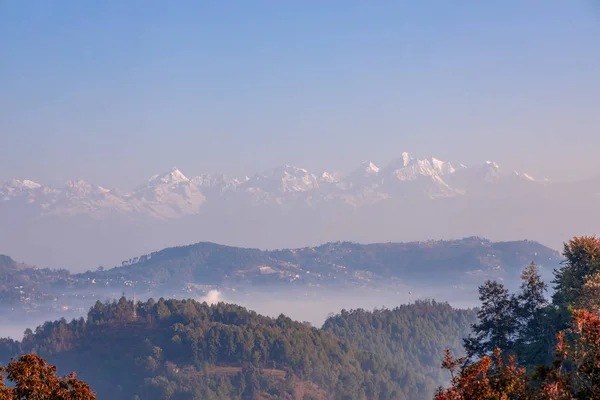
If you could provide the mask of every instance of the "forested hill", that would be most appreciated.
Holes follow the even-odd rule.
[[[452,311],[449,306],[432,303],[421,303],[389,311],[343,313],[327,322],[326,329],[318,329],[282,316],[275,319],[262,316],[232,304],[209,305],[191,300],[166,300],[138,302],[134,312],[133,303],[124,297],[117,302],[103,304],[99,302],[91,308],[86,319],[48,322],[31,332],[26,332],[22,342],[0,340],[0,361],[7,362],[10,357],[33,351],[58,366],[60,372],[78,371],[80,377],[98,391],[98,398],[119,400],[240,399],[427,399],[436,381],[429,376],[429,365],[439,364],[441,354],[434,355],[435,349],[455,346],[464,324],[469,321],[470,312]],[[385,337],[398,343],[388,346],[389,351],[398,351],[403,355],[395,357],[384,350]],[[334,327],[337,321],[342,326],[360,330],[354,336]],[[378,339],[372,348],[367,349],[364,340],[369,337]],[[390,322],[384,322],[388,315],[398,315]],[[415,363],[411,363],[402,357],[414,357]],[[413,339],[425,339],[422,346]],[[362,322],[362,315],[370,322]],[[335,331],[346,338],[335,336]]]
[[[472,324],[476,322],[476,311],[471,309],[466,310],[454,309],[448,304],[427,300],[408,305],[403,305],[393,309],[385,309],[370,311],[360,309],[348,311],[344,310],[339,314],[328,318],[323,326],[324,330],[329,331],[362,349],[372,353],[401,370],[412,371],[411,381],[403,387],[419,387],[418,393],[412,393],[410,398],[432,398],[436,389],[449,377],[440,367],[440,359],[445,349],[449,349],[456,355],[463,355],[462,338],[468,336]]]
[[[365,285],[398,281],[457,284],[462,283],[467,279],[500,278],[517,279],[522,268],[532,261],[549,271],[558,266],[561,260],[559,253],[536,242],[529,241],[493,242],[475,237],[460,240],[401,243],[358,244],[347,242],[330,243],[316,247],[270,251],[232,247],[208,243],[198,243],[193,245],[170,248],[124,261],[122,266],[103,271],[98,271],[81,274],[76,277],[97,282],[126,280],[135,284],[167,285],[184,282],[213,285],[231,285],[282,283],[332,285]]]
[[[97,303],[89,312],[87,320],[48,322],[33,333],[26,333],[22,343],[4,342],[2,359],[17,353],[35,352],[58,366],[61,371],[75,371],[98,392],[98,398],[121,400],[142,399],[239,399],[272,398],[276,399],[331,398],[358,399],[364,398],[391,399],[405,398],[398,384],[392,380],[392,369],[376,358],[352,346],[328,332],[295,322],[284,316],[274,319],[262,316],[238,306],[222,303],[211,306],[193,301],[161,300],[137,304],[135,317],[130,302],[123,298],[118,302],[107,304]]]

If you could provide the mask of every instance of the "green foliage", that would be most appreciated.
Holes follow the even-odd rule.
[[[160,300],[136,304],[137,319],[133,318],[133,303],[122,298],[111,303],[97,303],[90,309],[87,320],[48,322],[25,336],[22,342],[0,342],[0,348],[12,348],[12,353],[29,352],[42,355],[64,370],[77,370],[82,378],[97,390],[99,398],[132,399],[136,395],[144,399],[251,399],[263,394],[280,398],[294,398],[298,385],[313,388],[306,393],[316,398],[359,399],[365,397],[375,399],[399,399],[406,398],[392,375],[393,370],[377,357],[361,350],[325,330],[317,329],[292,320],[282,315],[275,319],[261,316],[240,306],[222,303],[211,306],[191,300]]]
[[[514,296],[510,295],[508,290],[501,284],[497,282],[487,280],[479,289],[481,305],[477,313],[478,322],[472,325],[473,334],[468,337],[464,340],[464,346],[467,352],[468,357],[476,356],[480,357],[493,354],[494,350],[498,348],[505,349],[509,352],[513,351],[517,333],[518,333],[518,323],[517,316],[518,304],[517,300]]]
[[[584,236],[582,237],[576,237],[564,244],[563,254],[566,260],[562,268],[555,271],[555,291],[553,297],[553,302],[557,307],[566,308],[575,303],[578,297],[587,277],[592,275],[600,270],[600,238]]]
[[[497,348],[503,349],[503,355],[516,354],[519,365],[524,366],[530,371],[535,370],[537,365],[550,362],[553,357],[556,332],[561,329],[558,314],[559,308],[549,303],[545,296],[546,286],[539,274],[537,266],[533,262],[522,271],[520,290],[516,295],[510,294],[503,284],[489,280],[479,288],[481,305],[478,314],[478,322],[473,325],[473,332],[464,341],[468,356],[473,357],[491,356]]]
[[[548,350],[553,345],[555,333],[551,328],[549,321],[549,315],[550,311],[548,301],[545,296],[547,290],[546,285],[540,276],[536,265],[532,262],[529,266],[524,269],[521,275],[522,284],[521,282],[520,292],[517,296],[518,305],[515,311],[519,325],[518,337],[516,341],[516,347],[515,351],[519,356],[519,361],[522,365],[531,366],[546,363],[550,361]]]
[[[468,334],[470,326],[475,320],[475,310],[456,310],[446,303],[439,303],[428,299],[392,309],[383,309],[371,311],[361,310],[343,311],[339,314],[328,319],[323,328],[369,352],[377,356],[389,365],[396,380],[400,382],[403,391],[409,399],[418,399],[431,398],[437,387],[444,382],[446,378],[439,366],[443,349],[451,348],[455,353],[462,353],[461,338]],[[369,367],[379,373],[376,358],[369,358],[364,361]]]
[[[565,262],[562,268],[555,271],[554,292],[550,305],[545,297],[546,286],[533,263],[523,270],[520,292],[517,296],[511,295],[500,283],[487,281],[480,289],[482,307],[478,314],[479,320],[474,326],[474,335],[465,339],[465,346],[471,355],[482,356],[477,360],[457,360],[447,355],[443,366],[452,373],[452,386],[446,390],[440,389],[435,398],[441,400],[464,400],[473,398],[508,399],[551,399],[556,400],[600,398],[600,321],[599,317],[600,273],[600,238],[583,236],[574,238],[564,245]],[[494,350],[496,355],[495,366],[490,357],[490,350]],[[535,374],[527,375],[527,370],[535,370]]]

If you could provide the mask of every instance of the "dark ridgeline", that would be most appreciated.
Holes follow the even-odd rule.
[[[380,284],[390,282],[439,283],[452,284],[464,282],[464,274],[476,272],[502,273],[506,279],[517,279],[521,269],[531,261],[551,269],[558,266],[562,258],[558,252],[533,241],[492,242],[478,237],[469,237],[461,240],[363,244],[348,242],[328,243],[320,246],[269,251],[228,246],[205,242],[166,249],[124,261],[121,266],[106,270],[76,274],[73,278],[108,279],[120,278],[136,281],[152,281],[158,284],[168,284],[172,281],[196,282],[206,284],[258,284],[291,283],[297,284],[318,283],[332,285],[347,285],[356,284],[355,273],[363,273],[370,277],[370,281]],[[265,275],[259,270],[260,266],[269,266],[275,273]]]

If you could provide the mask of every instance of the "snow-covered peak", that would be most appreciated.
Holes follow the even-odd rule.
[[[188,182],[190,181],[180,170],[175,167],[173,167],[171,171],[163,174],[158,174],[151,177],[149,181],[149,185],[171,184],[175,184],[184,182]]]
[[[360,166],[350,175],[356,175],[358,174],[368,176],[375,176],[379,173],[380,169],[380,168],[376,166],[373,162],[369,161],[365,161],[360,164]]]
[[[42,185],[36,182],[29,180],[20,180],[14,179],[9,182],[9,186],[10,186],[17,189],[37,189],[42,187]]]
[[[283,166],[276,167],[268,170],[263,173],[263,176],[274,177],[295,176],[300,177],[308,174],[308,171],[306,169],[293,166],[289,165],[281,165]]]
[[[152,176],[147,183],[130,192],[106,189],[82,180],[74,180],[59,188],[44,186],[29,180],[14,180],[0,186],[0,203],[23,201],[41,208],[43,214],[56,213],[69,215],[100,212],[142,213],[161,218],[171,218],[198,213],[205,203],[218,207],[220,203],[243,205],[246,201],[250,204],[284,204],[297,201],[311,206],[323,201],[342,201],[349,205],[370,204],[388,198],[407,198],[411,196],[424,196],[430,198],[467,195],[492,191],[502,193],[531,187],[540,188],[547,186],[544,180],[536,180],[528,174],[502,170],[497,163],[491,161],[468,167],[434,158],[418,159],[405,152],[382,168],[367,160],[348,174],[343,175],[326,171],[314,174],[305,169],[289,165],[282,165],[251,176],[238,179],[228,177],[222,174],[205,174],[189,179],[178,169],[174,168],[165,173]]]
[[[74,180],[66,181],[65,186],[70,189],[81,190],[90,190],[92,187],[92,185],[82,179],[76,179]]]
[[[364,161],[354,170],[342,178],[343,186],[348,188],[359,189],[372,186],[378,184],[378,175],[381,169],[373,163],[369,161]]]
[[[431,164],[435,171],[441,175],[454,173],[456,170],[451,163],[437,159],[433,157],[430,160]]]
[[[318,180],[316,176],[309,173],[306,169],[287,165],[283,165],[278,167],[270,169],[260,174],[256,174],[244,183],[245,188],[258,189],[263,191],[288,192],[303,192],[318,187]]]
[[[383,178],[391,178],[403,181],[408,181],[417,179],[419,176],[432,177],[438,177],[445,174],[452,174],[455,170],[451,164],[434,158],[422,160],[416,159],[410,156],[408,153],[404,152],[400,158],[394,160],[385,167],[383,173]]]
[[[529,181],[535,181],[537,180],[528,174],[523,172],[524,173],[520,173],[516,171],[513,171],[514,175],[519,178]]]
[[[322,173],[319,179],[321,182],[332,183],[337,182],[339,181],[339,177],[333,174],[326,171]]]
[[[385,174],[390,174],[397,170],[411,166],[416,164],[420,160],[414,159],[408,152],[403,152],[400,157],[393,160],[385,166],[381,172]]]
[[[107,194],[111,191],[101,186],[93,185],[86,181],[82,179],[77,179],[75,180],[71,180],[65,183],[65,188],[66,192],[73,194],[74,193],[78,193],[78,195],[92,194]]]
[[[192,183],[202,190],[207,189],[218,189],[220,190],[233,189],[238,186],[242,183],[248,180],[247,176],[241,179],[231,178],[223,174],[215,174],[205,173],[191,179]]]
[[[413,159],[408,152],[404,152],[401,154],[401,158],[403,166],[408,166]]]

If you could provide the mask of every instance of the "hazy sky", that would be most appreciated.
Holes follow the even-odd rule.
[[[287,163],[314,169],[350,170],[366,158],[382,164],[408,150],[418,156],[434,156],[470,164],[492,159],[507,167],[555,177],[600,170],[600,6],[597,0],[395,1],[91,1],[67,0],[55,2],[0,0],[0,182],[15,177],[56,184],[78,176],[105,186],[133,187],[152,174],[177,166],[190,176],[204,172],[248,173]]]

